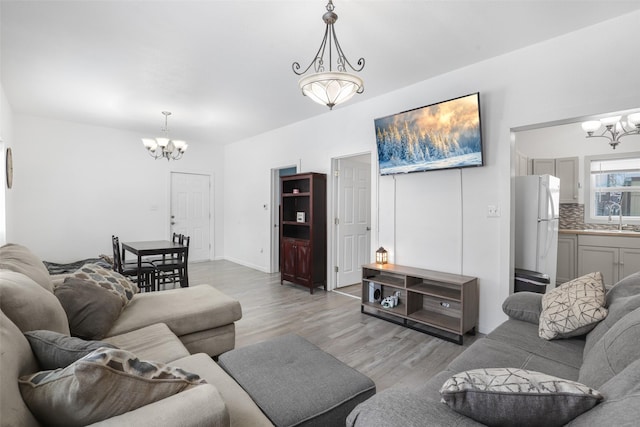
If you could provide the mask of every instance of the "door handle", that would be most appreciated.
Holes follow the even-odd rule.
[[[366,231],[370,231],[371,229],[371,227],[367,226],[366,229]]]
[[[170,224],[172,225],[175,225],[175,222],[173,221],[172,220]]]

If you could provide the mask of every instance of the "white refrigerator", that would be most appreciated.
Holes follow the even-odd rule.
[[[531,175],[515,177],[515,268],[541,273],[549,276],[549,284],[547,290],[554,288],[556,279],[558,231],[559,225],[559,193],[560,179],[551,175]]]

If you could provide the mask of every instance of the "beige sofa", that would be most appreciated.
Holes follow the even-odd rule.
[[[122,312],[103,341],[133,353],[142,360],[150,360],[178,367],[198,375],[209,383],[194,387],[142,407],[102,421],[95,425],[115,425],[158,426],[162,425],[199,426],[271,426],[270,422],[249,396],[211,357],[233,349],[235,341],[234,322],[241,318],[241,308],[237,301],[206,285],[151,293],[136,294]],[[53,292],[53,280],[40,260],[27,249],[18,245],[5,245],[0,250],[0,388],[0,426],[38,426],[47,420],[37,419],[23,400],[17,378],[40,371],[39,364],[23,332],[42,329],[70,335],[67,315]]]

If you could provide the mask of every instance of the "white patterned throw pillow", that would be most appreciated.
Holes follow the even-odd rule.
[[[444,383],[440,391],[442,401],[455,411],[486,425],[500,425],[529,426],[538,425],[548,427],[561,426],[597,405],[604,398],[599,392],[583,384],[537,372],[514,368],[487,368],[465,371],[454,375]]]
[[[74,277],[84,280],[88,283],[101,287],[113,293],[121,299],[123,308],[127,305],[138,291],[138,287],[129,279],[117,272],[103,267],[97,264],[93,264],[89,263],[84,265],[73,274]]]
[[[544,339],[549,340],[557,338],[565,338],[582,335],[588,332],[607,316],[608,310],[604,306],[606,299],[606,292],[601,273],[594,272],[565,283],[545,294],[542,299],[542,309],[539,322],[539,336]]]

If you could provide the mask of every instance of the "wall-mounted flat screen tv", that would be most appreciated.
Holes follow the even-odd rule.
[[[457,168],[483,166],[483,153],[479,98],[479,92],[465,96],[376,119],[375,124],[379,169],[381,175],[386,175]]]

